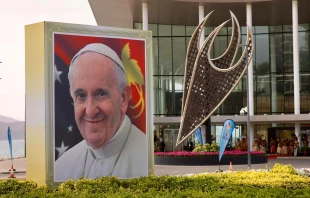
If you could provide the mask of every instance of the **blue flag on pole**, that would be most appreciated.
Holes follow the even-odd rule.
[[[11,134],[10,127],[8,127],[8,140],[10,149],[10,153],[11,159],[12,161],[12,143]]]
[[[203,145],[203,143],[201,131],[200,127],[198,127],[195,132],[196,137],[197,137],[200,144]]]
[[[229,119],[227,120],[225,120],[223,128],[221,133],[220,150],[219,157],[219,161],[220,161],[225,149],[230,138],[232,133],[235,128],[235,122],[233,120]]]

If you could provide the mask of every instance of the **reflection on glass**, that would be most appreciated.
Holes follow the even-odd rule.
[[[172,28],[172,36],[185,36],[185,26],[181,26],[173,25]]]
[[[293,74],[285,74],[284,77],[284,101],[285,113],[293,113],[294,111],[294,85]]]
[[[205,38],[207,38],[207,36],[215,29],[212,27],[205,27],[205,33],[206,37]]]
[[[175,114],[177,115],[181,115],[182,101],[183,93],[183,89],[184,77],[176,77],[178,76],[174,77],[175,87]]]
[[[283,81],[284,83],[284,78],[282,74],[276,74],[276,86],[277,92],[276,99],[276,103],[277,107],[276,105],[277,112],[282,113],[286,112],[285,111],[284,106],[284,86]],[[273,113],[276,113],[274,110]]]
[[[158,36],[158,25],[156,24],[149,24],[148,26],[148,30],[151,31],[152,31],[152,36],[155,37],[153,36]]]
[[[266,75],[257,75],[257,79],[256,94],[256,103],[257,101],[256,108],[257,114],[271,113],[270,112],[270,75],[268,74],[264,74]]]
[[[225,26],[222,28],[221,28],[218,34],[219,35],[227,35],[227,27]]]
[[[232,33],[232,27],[228,27],[228,35],[231,35]]]
[[[292,34],[290,33],[284,33],[283,36],[283,46],[284,52],[283,50],[284,62],[284,72],[293,72],[293,47]]]
[[[226,44],[228,43],[227,40],[227,36],[217,36],[214,41],[213,46],[213,57],[211,54],[211,58],[217,58],[224,54],[227,49],[228,45]]]
[[[269,30],[271,34],[272,33],[282,32],[282,26],[269,26]]]
[[[245,34],[246,36],[247,32],[247,28],[244,26],[242,26],[241,29],[242,34]],[[254,35],[254,30],[256,30],[252,28],[252,32]]]
[[[156,76],[158,77],[154,77],[154,82],[155,108],[155,113],[158,114],[167,114],[166,107],[166,98],[167,86],[169,83],[169,77],[165,77],[161,76],[160,77]]]
[[[255,50],[253,56],[254,82],[253,86],[255,91],[254,101],[255,103],[254,114],[273,113],[273,114],[290,113],[294,113],[293,53],[292,25],[286,25],[284,26],[257,26],[253,28],[255,39]],[[173,75],[171,76],[161,77],[161,81],[157,79],[157,89],[162,90],[156,93],[156,103],[155,112],[164,114],[167,113],[178,114],[180,110],[177,103],[180,96],[180,84],[183,79],[184,72],[185,56],[190,39],[196,26],[159,25],[153,24],[148,27],[153,33],[153,61],[154,75]],[[301,112],[306,113],[310,112],[310,54],[309,50],[310,42],[309,35],[310,33],[309,24],[299,24],[299,32],[300,82],[300,97]],[[214,114],[227,115],[232,115],[239,114],[241,108],[247,106],[246,79],[246,72],[242,80],[235,88],[232,93],[216,111]],[[218,36],[215,40],[214,45],[211,49],[211,57],[216,58],[222,55],[226,51],[230,38],[232,28],[229,26],[223,28]],[[242,44],[246,43],[246,27],[242,26]],[[205,27],[205,38],[213,31],[214,27]],[[242,52],[242,47],[239,47],[238,55],[235,59],[235,62],[239,60]],[[133,23],[136,29],[142,29],[142,23]],[[160,32],[158,35],[154,32]]]
[[[144,29],[142,27],[142,23],[134,23],[134,29],[140,30]]]
[[[299,24],[298,27],[298,31],[305,31],[309,30],[309,24]]]
[[[283,25],[283,32],[292,32],[292,25]]]
[[[194,26],[186,26],[186,36],[192,36],[193,33],[196,27]]]
[[[301,113],[310,113],[310,74],[309,72],[307,73],[301,73],[300,76],[300,109]]]
[[[183,81],[184,77],[182,76],[177,77],[167,76],[154,76],[154,81],[155,103],[155,110],[156,114],[160,114],[172,116],[180,116],[181,114],[182,99],[183,91]]]
[[[256,40],[255,51],[256,57],[255,61],[256,65],[256,73],[263,74],[269,73],[269,35],[267,34],[265,35],[257,35],[255,36]]]
[[[268,27],[269,26],[256,26],[254,27],[255,29],[255,34],[267,34],[269,32]]]
[[[172,45],[171,38],[161,38],[160,36],[159,41],[159,46],[158,46],[160,50],[159,51],[159,74],[162,75],[172,75]]]
[[[171,25],[158,25],[159,31],[159,36],[171,36]]]
[[[271,71],[272,73],[277,72],[283,73],[283,51],[282,34],[270,34],[270,63]]]
[[[306,71],[310,71],[310,66],[309,68],[310,63],[309,48],[309,32],[299,32],[298,36],[299,46],[299,54],[300,70],[301,72]]]
[[[176,75],[184,75],[185,65],[184,67],[185,63],[186,50],[185,45],[185,37],[176,37],[174,38],[173,39],[173,74]]]
[[[154,37],[153,38],[152,44],[153,52],[153,75],[157,75],[159,74],[158,59],[159,58],[158,53],[158,38]]]

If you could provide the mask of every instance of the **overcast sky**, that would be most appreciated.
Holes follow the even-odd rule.
[[[1,29],[0,34],[0,62],[2,62],[0,65],[0,89],[0,115],[11,117],[15,119],[25,121],[25,38],[24,26],[30,24],[45,21],[61,22],[82,24],[93,25],[97,25],[89,4],[87,0],[0,0],[0,25]]]

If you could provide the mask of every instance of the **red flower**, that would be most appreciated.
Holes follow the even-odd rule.
[[[214,156],[219,155],[219,152],[192,152],[182,151],[179,151],[175,152],[155,152],[154,155],[157,156],[167,156],[180,157],[201,156]],[[222,154],[225,155],[231,155],[235,156],[242,155],[240,156],[246,155],[249,153],[246,151],[226,151]],[[263,153],[258,151],[251,151],[251,155],[263,155]]]

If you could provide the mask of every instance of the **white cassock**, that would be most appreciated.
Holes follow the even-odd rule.
[[[88,146],[84,140],[64,153],[55,163],[54,172],[54,182],[62,182],[67,180],[67,179],[93,178],[93,179],[104,176],[116,176],[120,178],[131,178],[143,176],[148,176],[148,157],[147,140],[146,135],[135,126],[131,124],[131,122],[127,115],[126,115],[120,128],[106,145],[102,148],[95,150]]]

